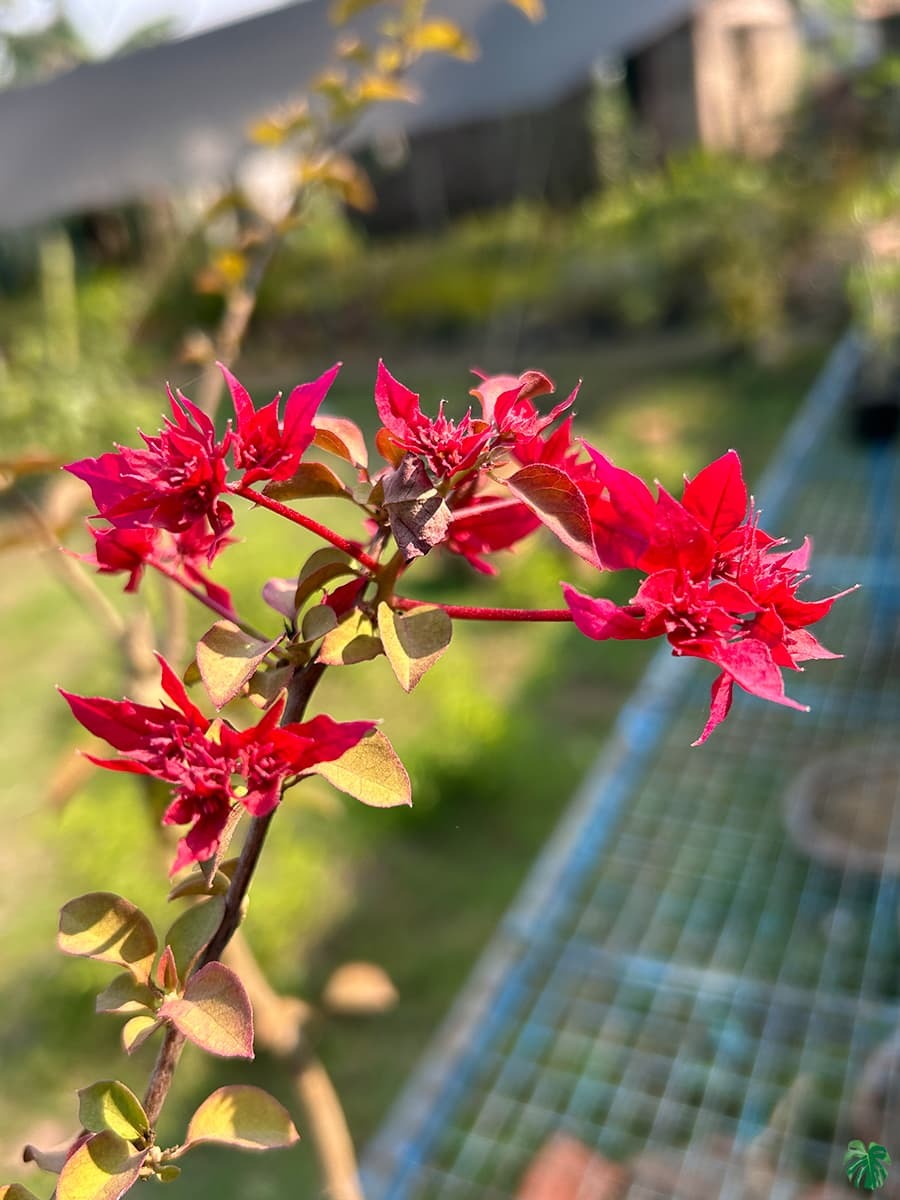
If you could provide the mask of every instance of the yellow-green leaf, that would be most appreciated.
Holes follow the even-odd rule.
[[[216,895],[208,899],[198,902],[179,916],[170,928],[165,937],[165,943],[172,951],[179,978],[184,979],[197,957],[208,944],[219,927],[225,910],[225,898],[221,895]]]
[[[126,972],[115,977],[106,989],[96,997],[95,1012],[102,1013],[129,1014],[153,1009],[155,995],[149,986],[135,980],[131,974]]]
[[[408,774],[387,737],[376,729],[335,761],[317,764],[312,770],[340,790],[370,806],[385,808],[411,804],[411,788]]]
[[[249,701],[258,707],[264,709],[269,707],[289,684],[293,674],[293,666],[286,666],[257,670],[250,682],[248,694]]]
[[[263,490],[265,494],[281,501],[321,497],[349,497],[348,489],[340,478],[325,464],[314,461],[300,464],[291,479],[269,482]]]
[[[385,653],[400,684],[406,692],[410,692],[427,672],[442,656],[449,645],[452,634],[452,621],[444,610],[436,606],[421,606],[405,614],[393,612],[385,602],[378,607],[378,628]]]
[[[131,1144],[114,1133],[107,1131],[96,1134],[83,1143],[67,1161],[59,1177],[56,1192],[57,1200],[118,1200],[136,1181],[148,1151],[135,1152]]]
[[[158,948],[157,938],[147,917],[134,904],[120,896],[111,893],[100,892],[83,895],[69,902],[61,909],[57,944],[64,953],[91,958],[120,965],[129,969],[138,981],[146,983]]]
[[[37,1200],[33,1193],[18,1183],[8,1185],[4,1185],[0,1186],[0,1200]]]
[[[444,19],[427,20],[414,28],[408,36],[407,44],[414,53],[421,54],[432,52],[442,53],[466,60],[474,60],[478,54],[477,46],[455,22]]]
[[[351,665],[377,657],[382,651],[381,641],[374,634],[374,627],[368,618],[357,612],[352,612],[338,627],[326,635],[322,643],[317,660],[331,666]]]
[[[141,1014],[130,1019],[122,1029],[122,1043],[127,1054],[131,1054],[143,1045],[146,1040],[154,1033],[161,1023],[157,1017]]]
[[[128,1141],[146,1138],[150,1131],[149,1121],[139,1100],[124,1083],[114,1080],[107,1080],[98,1082],[78,1091],[79,1103],[79,1119],[86,1130],[98,1133],[107,1130]]]
[[[251,1006],[245,990],[237,975],[219,962],[211,962],[197,972],[187,983],[182,997],[169,1000],[160,1008],[160,1015],[168,1020],[190,1040],[210,1053],[224,1057],[253,1058],[253,1023]]]
[[[216,708],[221,708],[236,696],[245,683],[250,679],[267,653],[277,645],[280,638],[269,641],[262,641],[247,634],[228,620],[218,622],[206,633],[197,645],[197,664],[208,694]]]
[[[202,1142],[216,1142],[248,1150],[262,1150],[291,1146],[299,1140],[299,1135],[286,1109],[277,1101],[261,1089],[246,1085],[231,1085],[219,1089],[207,1098],[195,1112],[189,1123],[184,1144],[177,1153],[182,1154],[192,1146]]]

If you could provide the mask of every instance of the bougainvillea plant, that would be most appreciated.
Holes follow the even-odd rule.
[[[180,392],[169,395],[171,416],[144,444],[73,463],[67,469],[90,486],[97,512],[90,522],[96,570],[125,576],[125,591],[136,591],[148,569],[175,582],[217,617],[181,671],[160,657],[161,699],[154,704],[63,694],[77,720],[115,753],[93,760],[103,768],[151,777],[171,789],[163,822],[184,829],[170,871],[179,876],[170,895],[189,904],[161,939],[133,903],[105,891],[78,897],[61,910],[59,947],[121,968],[97,999],[97,1011],[126,1016],[122,1039],[127,1053],[160,1034],[159,1053],[142,1102],[118,1080],[98,1081],[79,1092],[81,1132],[57,1158],[29,1148],[29,1157],[58,1173],[57,1200],[115,1200],[141,1178],[174,1179],[180,1159],[198,1142],[216,1141],[253,1149],[288,1145],[298,1136],[286,1111],[267,1094],[246,1085],[221,1088],[200,1105],[178,1147],[157,1144],[156,1127],[185,1040],[219,1056],[253,1057],[251,1001],[238,975],[218,960],[240,923],[267,832],[286,792],[314,773],[365,803],[380,806],[410,803],[409,779],[386,736],[369,720],[344,722],[305,713],[322,673],[385,655],[401,687],[409,692],[448,649],[454,620],[570,622],[592,640],[666,638],[675,654],[705,659],[714,667],[710,714],[696,741],[704,742],[730,711],[734,686],[780,705],[800,707],[786,692],[785,679],[807,659],[835,657],[809,631],[837,599],[800,600],[810,555],[809,541],[794,551],[762,529],[735,452],[730,450],[686,482],[680,499],[647,484],[574,435],[571,395],[552,405],[553,383],[540,372],[478,377],[465,415],[426,414],[417,396],[379,364],[375,386],[377,459],[354,422],[321,412],[339,366],[259,408],[232,373],[222,368],[235,413],[223,430]],[[628,569],[642,576],[631,603],[623,606],[562,583],[564,607],[535,610],[424,604],[405,589],[418,560],[437,549],[464,558],[478,573],[494,575],[496,552],[512,549],[543,525],[596,572],[598,592],[606,572]],[[272,629],[260,633],[241,618],[227,592],[208,577],[209,565],[232,544],[233,503],[253,504],[316,535],[323,542],[292,577],[268,579],[262,593],[273,612]],[[359,511],[359,536],[350,540],[292,504],[324,496],[343,497]],[[256,718],[216,715],[243,697]],[[230,843],[247,817],[240,855],[229,858]],[[7,1196],[28,1195],[16,1184]]]

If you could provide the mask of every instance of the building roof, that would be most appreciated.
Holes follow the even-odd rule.
[[[175,189],[224,181],[234,171],[246,147],[246,129],[252,121],[299,92],[329,58],[335,32],[328,19],[329,0],[306,0],[220,29],[76,69],[45,83],[0,92],[0,227],[10,228]],[[417,64],[415,76],[424,97],[420,105],[383,105],[369,115],[356,137],[368,139],[385,129],[419,132],[539,108],[556,100],[583,82],[598,59],[618,57],[641,47],[686,18],[703,0],[548,0],[546,20],[533,25],[503,0],[452,0],[453,18],[475,35],[482,55],[474,64],[430,56]]]

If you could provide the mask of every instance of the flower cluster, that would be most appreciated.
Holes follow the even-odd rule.
[[[179,844],[172,871],[215,857],[233,812],[240,806],[254,816],[266,816],[279,802],[285,783],[309,772],[318,764],[336,760],[375,728],[373,721],[337,722],[323,714],[304,722],[279,725],[285,702],[283,693],[256,725],[241,731],[222,718],[210,721],[188,697],[184,685],[166,661],[160,657],[162,690],[172,704],[142,705],[131,701],[81,697],[62,691],[76,719],[91,733],[109,743],[121,756],[113,759],[91,757],[91,761],[110,769],[153,777],[172,786],[173,798],[162,819],[167,824],[191,826]]]
[[[95,543],[93,561],[102,573],[128,573],[127,591],[137,590],[145,565],[153,566],[198,585],[224,608],[230,608],[229,596],[206,579],[203,570],[231,540],[228,535],[235,521],[231,507],[222,497],[235,490],[228,483],[229,463],[243,473],[238,485],[245,488],[260,481],[280,481],[292,476],[315,435],[314,418],[340,368],[336,365],[317,379],[293,389],[284,406],[283,418],[279,416],[280,395],[257,412],[245,388],[225,368],[221,368],[234,405],[235,420],[219,439],[212,420],[180,392],[168,392],[171,414],[156,436],[143,435],[143,448],[118,447],[116,451],[70,464],[66,469],[89,485],[103,527],[89,526]]]
[[[90,485],[104,529],[92,528],[99,571],[128,573],[127,591],[135,589],[147,564],[179,580],[226,617],[234,615],[229,596],[207,579],[203,569],[228,542],[234,515],[222,496],[243,495],[316,532],[363,567],[344,593],[325,598],[340,623],[354,607],[365,613],[367,583],[378,582],[378,599],[386,598],[380,555],[392,537],[398,549],[390,584],[416,559],[440,545],[486,575],[496,573],[488,556],[514,547],[543,523],[570,549],[599,570],[636,570],[644,576],[630,604],[621,607],[563,584],[568,616],[593,640],[667,638],[675,654],[704,658],[719,668],[702,742],[729,711],[734,685],[778,704],[801,707],[786,695],[782,670],[796,670],[807,659],[833,657],[808,630],[831,609],[835,596],[813,602],[798,599],[809,559],[809,543],[793,551],[761,529],[746,488],[738,455],[731,450],[687,482],[680,500],[616,466],[594,447],[573,437],[572,407],[578,388],[543,414],[534,401],[555,391],[550,378],[534,370],[518,376],[481,374],[470,394],[478,404],[457,421],[447,416],[444,400],[433,418],[423,414],[419,397],[379,363],[374,404],[382,424],[374,440],[385,465],[370,472],[364,436],[351,421],[318,415],[340,367],[292,390],[281,412],[280,396],[257,411],[243,384],[223,368],[235,415],[219,439],[211,420],[180,393],[170,396],[172,416],[143,449],[122,449],[68,467]],[[359,506],[370,543],[349,542],[281,502],[325,494],[343,495]],[[324,465],[302,463],[311,445],[339,456],[357,472],[352,488]],[[287,621],[292,622],[294,588],[287,587]],[[229,483],[229,469],[242,474]]]
[[[824,648],[807,628],[827,614],[837,596],[811,602],[798,599],[797,590],[804,581],[810,553],[809,541],[793,552],[761,529],[743,479],[739,456],[731,450],[686,483],[680,502],[660,486],[656,498],[638,477],[615,466],[588,445],[588,462],[577,464],[569,473],[586,505],[598,565],[609,568],[634,568],[646,575],[629,605],[617,606],[607,598],[593,598],[563,584],[564,595],[578,629],[595,640],[667,637],[675,654],[704,658],[721,670],[712,686],[711,715],[696,745],[702,743],[730,711],[734,684],[764,699],[795,708],[804,707],[786,696],[782,668],[797,670],[805,660],[838,657]]]

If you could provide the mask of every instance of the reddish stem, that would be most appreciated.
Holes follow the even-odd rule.
[[[236,624],[241,625],[240,619],[233,609],[218,602],[198,588],[189,583],[176,572],[155,559],[147,559],[148,564],[161,574],[175,583],[195,599],[222,617]]]
[[[328,527],[274,499],[243,485],[237,485],[229,489],[232,494],[238,495],[277,514],[317,535],[338,549],[346,553],[375,575],[380,569],[380,564],[370,556],[357,544],[346,539]]]
[[[504,621],[519,622],[569,622],[574,620],[570,609],[537,609],[491,608],[442,604],[436,604],[452,618],[466,620]],[[404,597],[394,596],[390,603],[393,608],[408,611],[433,602]]]

